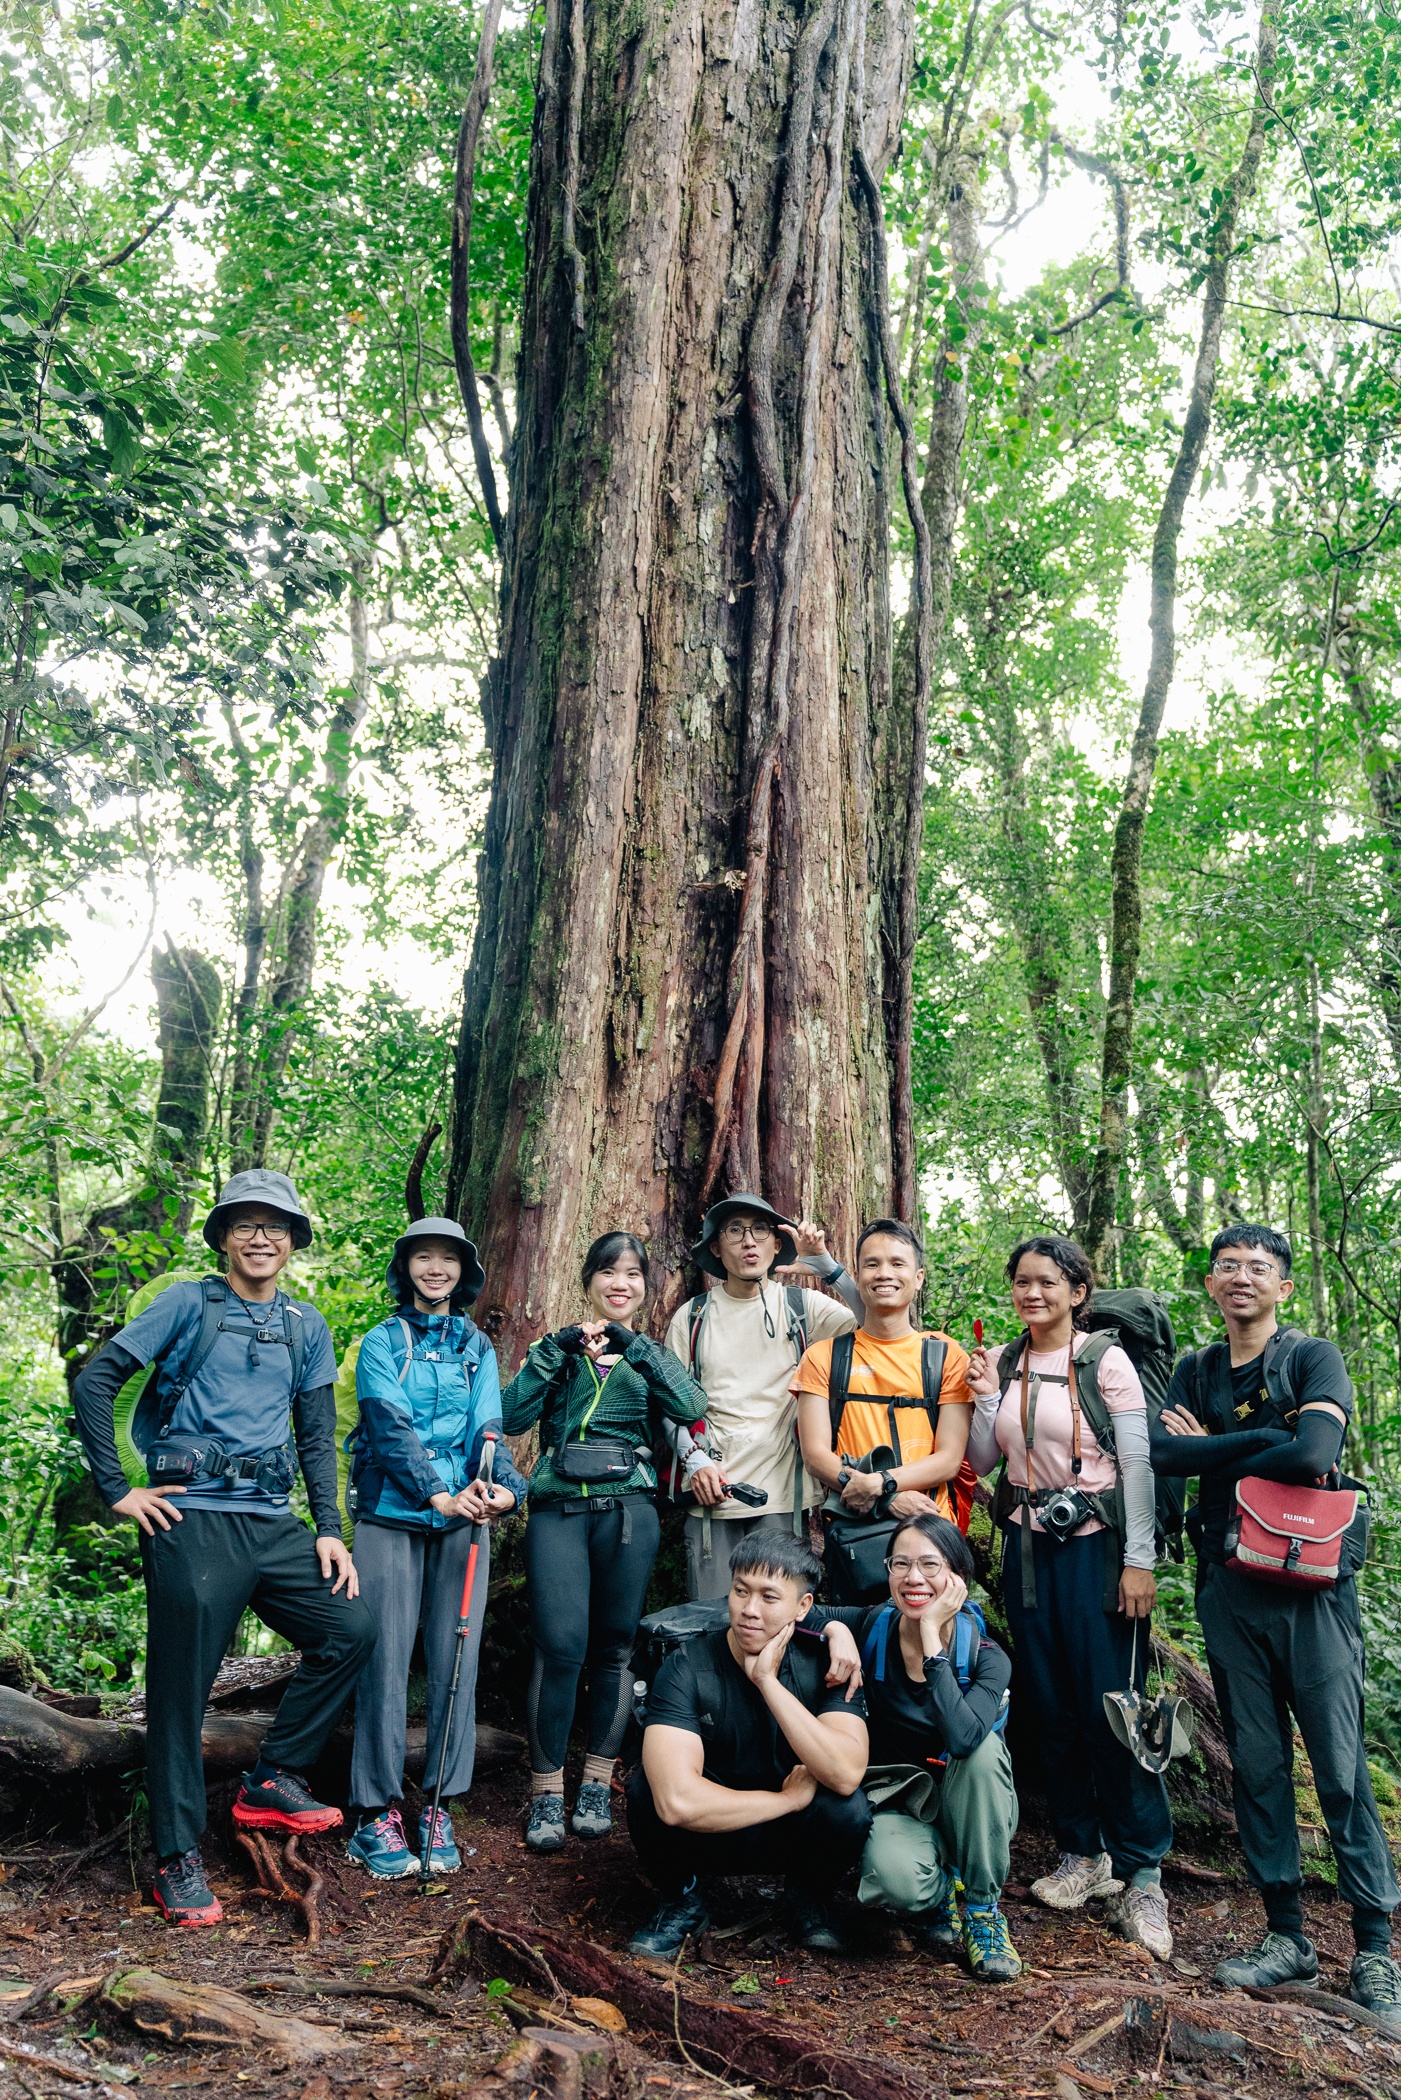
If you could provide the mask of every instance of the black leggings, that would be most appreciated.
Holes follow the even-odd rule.
[[[659,1514],[650,1496],[628,1495],[625,1510],[615,1498],[606,1509],[581,1502],[540,1504],[530,1510],[525,1537],[526,1584],[535,1653],[526,1706],[532,1770],[552,1772],[563,1766],[582,1670],[588,1666],[586,1751],[595,1755],[617,1755],[626,1729],[632,1692],[631,1652],[660,1538]]]

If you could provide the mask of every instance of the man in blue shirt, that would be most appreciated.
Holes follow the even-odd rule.
[[[188,1927],[216,1923],[223,1913],[206,1882],[197,1847],[207,1819],[200,1732],[208,1693],[246,1607],[302,1651],[302,1661],[231,1811],[242,1826],[301,1832],[337,1827],[342,1813],[312,1799],[302,1775],[320,1755],[377,1637],[342,1537],[335,1464],[334,1352],[326,1322],[313,1307],[287,1299],[276,1284],[294,1249],[310,1244],[311,1224],[288,1177],[257,1168],[231,1177],[202,1228],[205,1242],[224,1256],[224,1277],[168,1285],[81,1373],[73,1390],[78,1426],[97,1488],[114,1512],[138,1523],[147,1593],[147,1779],[152,1836],[158,1860],[153,1895],[169,1921]],[[146,1365],[154,1365],[130,1430],[152,1485],[130,1487],[118,1456],[114,1416],[117,1394]],[[313,1516],[314,1540],[288,1503],[298,1460]]]

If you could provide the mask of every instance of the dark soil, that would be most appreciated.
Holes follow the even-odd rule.
[[[95,2093],[99,2079],[159,2088],[332,2099],[445,2091],[483,2075],[514,2038],[491,1974],[451,1967],[438,1983],[426,1982],[445,1932],[475,1909],[518,1931],[546,1925],[624,1956],[628,1935],[654,1906],[623,1834],[539,1861],[526,1854],[521,1835],[528,1783],[523,1769],[485,1779],[455,1817],[464,1870],[421,1898],[415,1881],[375,1885],[347,1863],[340,1833],[309,1840],[302,1848],[325,1876],[321,1945],[308,1949],[300,1917],[284,1907],[240,1900],[252,1882],[245,1858],[228,1839],[228,1788],[216,1791],[206,1861],[228,1916],[211,1931],[172,1931],[147,1902],[148,1863],[121,1844],[88,1860],[13,1841],[0,1871],[0,2042],[61,2060],[87,2076],[58,2086],[55,2074],[0,2053],[0,2091]],[[732,1883],[721,1890],[713,1930],[679,1967],[681,1993],[804,2025],[828,2043],[906,2071],[916,2092],[1065,2100],[1129,2089],[1256,2099],[1347,2091],[1401,2097],[1401,2047],[1332,2011],[1219,1991],[1208,1979],[1220,1956],[1259,1938],[1263,1914],[1223,1848],[1218,1868],[1166,1874],[1178,1950],[1168,1966],[1109,1935],[1090,1915],[1056,1916],[1030,1902],[1025,1884],[1053,1861],[1050,1841],[1032,1830],[1018,1838],[1005,1908],[1026,1972],[1016,1986],[978,1987],[957,1963],[915,1954],[895,1921],[842,1905],[853,1951],[840,1959],[792,1951],[779,1928],[772,1885]],[[7,2020],[4,1985],[83,1979],[142,1965],[186,1981],[247,1989],[259,1979],[294,1976],[428,1987],[443,2016],[397,2001],[256,1994],[260,2006],[340,2028],[358,2046],[324,2065],[287,2070],[271,2060],[206,2045],[173,2045],[139,2034],[89,2001],[67,2016],[52,1996]],[[1081,2053],[1084,2039],[1133,1995],[1157,1995],[1177,2022],[1233,2034],[1237,2041],[1183,2063],[1186,2046],[1135,2058],[1122,2032]],[[1347,1909],[1323,1888],[1309,1890],[1307,1918],[1331,1993],[1345,1989],[1351,1948]],[[633,2037],[658,2060],[678,2055],[666,2034]]]

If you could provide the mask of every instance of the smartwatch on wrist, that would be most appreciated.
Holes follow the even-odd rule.
[[[888,1498],[898,1492],[898,1484],[894,1472],[886,1471],[881,1474],[882,1491],[883,1497]]]

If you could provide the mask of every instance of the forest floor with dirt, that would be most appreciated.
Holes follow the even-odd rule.
[[[82,2094],[123,2086],[328,2100],[459,2093],[487,2080],[486,2092],[557,2096],[605,2090],[634,2097],[804,2088],[847,2100],[955,2095],[1064,2100],[1136,2090],[1250,2100],[1314,2093],[1401,2096],[1401,2047],[1338,2006],[1351,1955],[1348,1910],[1325,1888],[1309,1889],[1306,1922],[1322,1957],[1322,2003],[1222,1992],[1208,1978],[1222,1954],[1258,1939],[1262,1912],[1243,1879],[1166,1872],[1177,1946],[1169,1965],[1110,1935],[1090,1915],[1056,1916],[1031,1902],[1026,1883],[1053,1861],[1049,1838],[1019,1835],[1005,1909],[1026,1972],[1015,1986],[977,1986],[957,1962],[914,1953],[897,1921],[840,1904],[852,1951],[841,1958],[797,1952],[783,1938],[772,1883],[722,1884],[712,1930],[674,1966],[628,1959],[625,1942],[656,1901],[636,1873],[616,1794],[618,1835],[537,1860],[522,1844],[528,1778],[522,1767],[486,1777],[454,1815],[464,1868],[420,1896],[417,1882],[374,1883],[347,1862],[342,1832],[302,1841],[304,1858],[323,1878],[319,1943],[309,1947],[302,1915],[286,1904],[249,1899],[253,1877],[227,1823],[232,1784],[214,1790],[206,1862],[227,1918],[214,1930],[171,1930],[149,1903],[146,1863],[123,1843],[61,1862],[27,1840],[6,1847],[0,1896],[0,2092]],[[293,2043],[199,2041],[196,2007],[213,1986],[296,2025]],[[613,2067],[553,2083],[518,2027],[615,2033]],[[148,1972],[195,1991],[172,2016]]]

